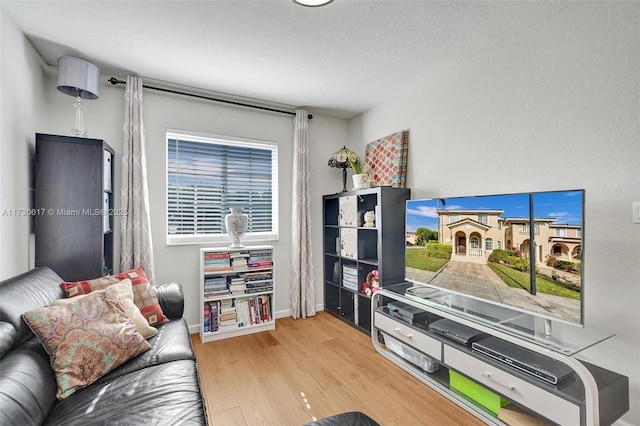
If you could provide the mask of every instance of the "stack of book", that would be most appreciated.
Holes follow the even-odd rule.
[[[228,283],[228,288],[232,295],[240,295],[246,293],[246,286],[244,277],[238,276],[230,276],[226,278]]]
[[[204,273],[218,272],[225,271],[232,271],[230,257],[229,253],[218,253],[208,252],[204,254]]]
[[[262,272],[252,272],[241,274],[245,282],[246,290],[247,294],[253,293],[264,292],[273,290],[273,273],[270,271],[264,271]]]
[[[261,324],[272,320],[271,309],[271,299],[269,295],[262,295],[253,297],[236,299],[236,306],[238,321],[238,327],[248,326],[252,325]]]
[[[220,328],[233,328],[237,327],[236,308],[233,304],[233,300],[230,299],[220,301],[219,320],[219,324]]]
[[[249,252],[248,267],[251,268],[265,268],[273,266],[272,252],[269,250],[262,251],[258,250],[252,250]]]
[[[227,281],[226,277],[222,276],[204,276],[204,296],[209,297],[222,296],[230,294],[230,292],[227,286]]]
[[[243,251],[239,252],[230,253],[230,258],[232,270],[237,271],[243,270],[247,269],[249,256],[250,256],[249,251]]]

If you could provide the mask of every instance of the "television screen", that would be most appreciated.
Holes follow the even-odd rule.
[[[582,271],[584,242],[584,190],[565,190],[559,191],[410,200],[406,204],[406,259],[405,278],[411,282],[469,297],[469,299],[504,306],[545,318],[583,325],[582,297],[583,277]]]

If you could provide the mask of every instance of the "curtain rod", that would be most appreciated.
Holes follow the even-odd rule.
[[[186,96],[218,102],[230,104],[232,105],[245,107],[278,113],[296,116],[295,112],[288,111],[254,105],[228,100],[210,97],[202,95],[163,88],[145,85],[143,83],[143,88],[154,90],[162,92]],[[112,76],[108,81],[113,85],[126,84],[126,81],[120,80]],[[314,115],[308,114],[307,118],[312,119]]]

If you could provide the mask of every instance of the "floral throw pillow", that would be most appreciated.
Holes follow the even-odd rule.
[[[155,292],[149,282],[143,269],[137,268],[119,274],[107,276],[91,280],[72,282],[63,282],[60,286],[67,296],[72,297],[84,294],[88,294],[96,290],[101,290],[106,288],[125,279],[130,279],[132,283],[134,296],[134,302],[148,322],[152,326],[163,324],[169,321],[164,314],[160,306]]]
[[[124,312],[122,306],[118,301],[118,289],[107,289],[107,291],[90,295],[71,304],[41,308],[24,313],[22,317],[39,339],[50,357],[51,365],[56,377],[57,387],[57,398],[62,400],[78,390],[91,384],[104,375],[130,359],[150,349],[150,345],[137,330],[133,322]]]
[[[109,289],[113,288],[117,290],[118,294],[118,300],[121,304],[125,313],[134,323],[138,332],[146,339],[148,339],[158,334],[157,329],[149,325],[146,319],[142,314],[134,302],[133,295],[132,284],[130,279],[125,279],[102,290],[97,290],[89,294],[97,292],[105,292]],[[87,297],[89,295],[80,295],[74,297],[54,300],[51,305],[63,305],[75,302],[81,298]]]

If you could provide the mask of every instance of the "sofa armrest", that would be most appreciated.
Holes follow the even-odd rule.
[[[184,310],[184,296],[181,284],[177,283],[167,283],[165,284],[160,284],[153,286],[163,312],[170,320],[173,320],[182,318]]]

